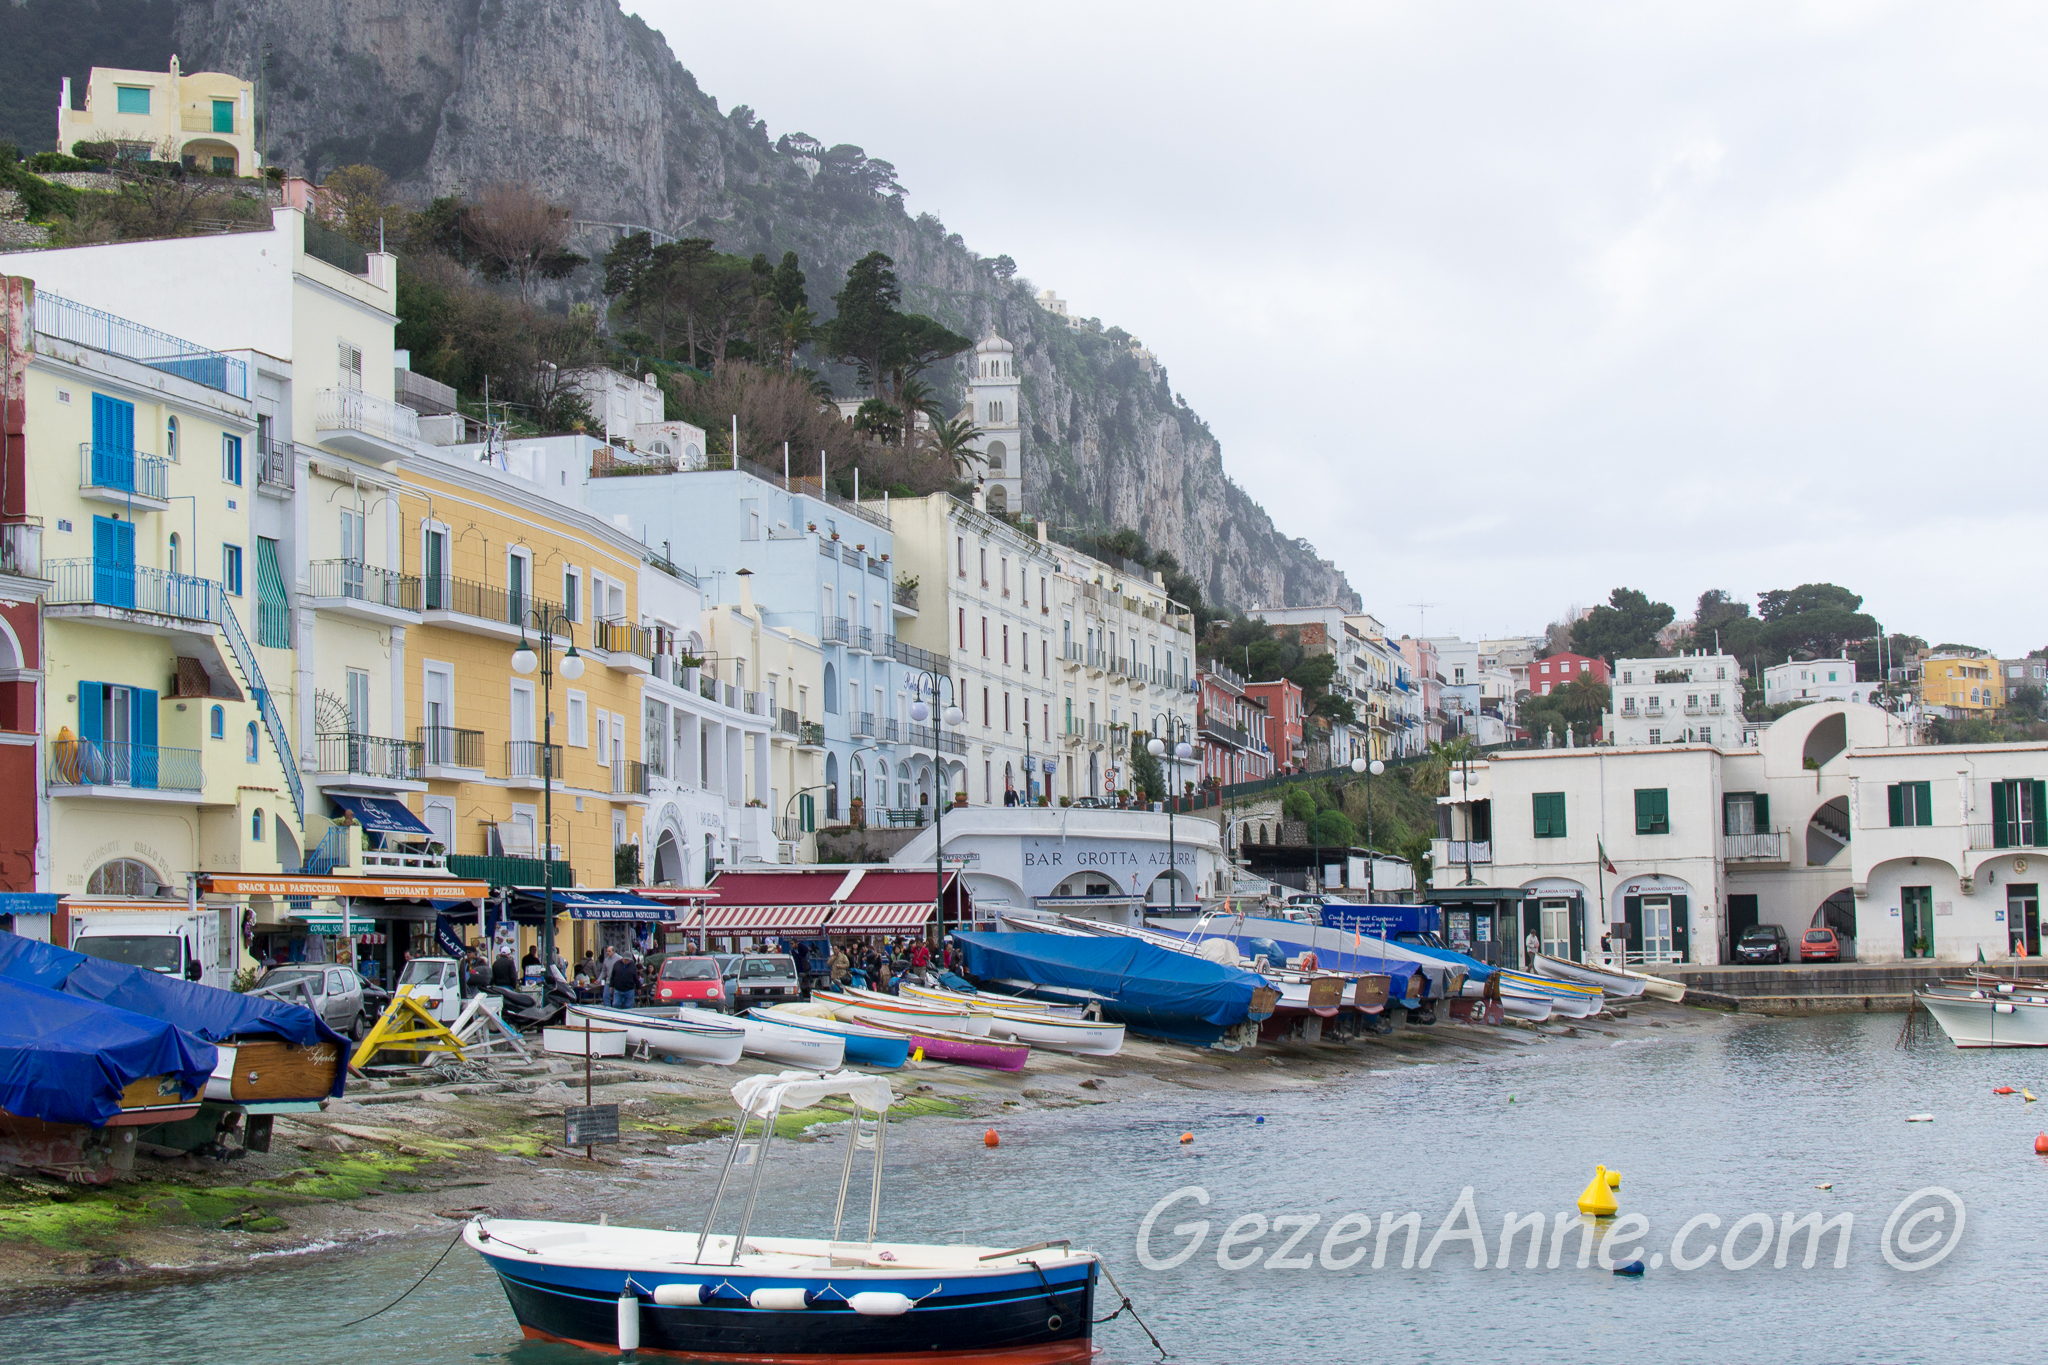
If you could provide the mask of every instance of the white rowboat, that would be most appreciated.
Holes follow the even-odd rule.
[[[702,1011],[684,1010],[681,1017],[648,1014],[588,1005],[571,1005],[565,1013],[571,1025],[587,1020],[594,1025],[623,1029],[631,1046],[645,1045],[653,1052],[716,1065],[730,1065],[740,1058],[747,1035],[735,1025],[705,1017]]]

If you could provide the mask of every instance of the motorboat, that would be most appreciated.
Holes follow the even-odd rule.
[[[755,1018],[750,1012],[731,1017],[731,1022],[746,1033],[743,1051],[747,1054],[795,1064],[811,1070],[836,1071],[844,1064],[847,1040],[842,1036],[794,1027],[770,1020]]]
[[[755,1007],[747,1011],[751,1017],[790,1028],[804,1029],[842,1039],[846,1060],[860,1065],[899,1069],[908,1059],[910,1044],[900,1033],[835,1018],[826,1006],[808,1003]]]
[[[1994,990],[1922,987],[1916,996],[1917,1003],[1924,1007],[1958,1048],[1999,1047],[2048,1047],[2048,1000],[2034,995]]]
[[[1095,1056],[1113,1056],[1121,1051],[1127,1029],[1120,1023],[1063,1018],[998,1008],[994,1013],[990,1027],[992,1036],[1003,1037],[1056,1051]]]
[[[877,1025],[908,1025],[941,1029],[987,1037],[992,1016],[987,1013],[921,1000],[905,1001],[895,997],[865,993],[813,991],[812,1001],[828,1006],[836,1018]]]
[[[1260,975],[1132,937],[1026,931],[957,933],[953,940],[965,957],[964,975],[976,982],[1034,992],[1050,999],[1091,1007],[1090,1011],[1139,1033],[1175,1041],[1234,1050],[1256,1042],[1259,1024],[1274,1014],[1279,992]]]
[[[717,1065],[729,1065],[739,1060],[748,1035],[740,1026],[699,1010],[683,1009],[660,1014],[580,1004],[567,1008],[567,1021],[572,1027],[585,1019],[594,1025],[617,1027],[626,1033],[629,1046],[643,1046],[658,1054]]]
[[[523,1335],[615,1356],[637,1352],[686,1358],[847,1365],[922,1359],[1010,1362],[1014,1365],[1083,1365],[1091,1359],[1098,1257],[1056,1237],[1013,1248],[877,1241],[888,1111],[895,1098],[887,1079],[854,1072],[823,1074],[792,1071],[748,1078],[732,1089],[741,1112],[702,1229],[696,1232],[478,1217],[465,1226],[462,1238],[497,1274]],[[752,1233],[753,1217],[779,1115],[837,1097],[851,1101],[852,1116],[831,1237],[774,1237]],[[873,1170],[865,1240],[844,1240],[844,1220],[858,1153],[871,1153]],[[713,1235],[734,1173],[749,1168],[742,1209],[733,1232]]]

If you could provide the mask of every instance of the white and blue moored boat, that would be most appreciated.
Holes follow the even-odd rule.
[[[895,1097],[887,1079],[846,1071],[828,1075],[792,1071],[746,1079],[732,1090],[742,1112],[702,1232],[692,1233],[587,1224],[478,1218],[466,1227],[463,1238],[497,1272],[524,1335],[611,1354],[639,1352],[697,1359],[877,1363],[917,1357],[1053,1365],[1088,1362],[1098,1258],[1059,1239],[1011,1249],[876,1241],[887,1112]],[[751,1236],[750,1227],[778,1115],[837,1095],[852,1100],[854,1112],[831,1239]],[[840,1240],[856,1150],[873,1154],[873,1177],[866,1240]],[[711,1233],[730,1178],[743,1165],[753,1166],[737,1228],[730,1236]]]

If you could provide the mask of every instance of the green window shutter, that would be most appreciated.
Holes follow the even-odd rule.
[[[2013,841],[2008,832],[2009,806],[2007,784],[2001,781],[1991,784],[1993,847],[1998,848],[2009,847]]]
[[[291,647],[290,617],[287,593],[281,569],[278,541],[265,537],[257,537],[257,566],[258,588],[257,631],[258,643],[269,648],[285,649]]]
[[[1752,796],[1753,812],[1753,826],[1756,833],[1766,834],[1772,831],[1769,821],[1769,799],[1767,794],[1759,792]]]
[[[1640,953],[1642,949],[1642,897],[1638,896],[1624,897],[1625,934],[1624,945],[1627,950]]]
[[[1889,825],[1894,828],[1906,825],[1904,806],[1904,784],[1891,784],[1887,789]]]
[[[1637,789],[1635,795],[1637,834],[1666,834],[1669,828],[1668,811],[1668,789]]]
[[[1671,897],[1672,935],[1673,950],[1683,959],[1688,955],[1689,905],[1687,897],[1675,894]],[[1759,795],[1758,800],[1764,799]]]
[[[2036,780],[2033,783],[2033,818],[2032,841],[2034,846],[2048,846],[2048,815],[2048,781]]]
[[[234,129],[234,121],[235,103],[230,100],[213,100],[212,105],[212,130],[221,133],[232,133]]]
[[[1565,793],[1536,793],[1532,796],[1534,816],[1534,835],[1538,838],[1562,838],[1566,833]]]
[[[814,797],[808,794],[799,795],[799,810],[802,832],[815,832],[816,827],[815,806]]]
[[[1931,782],[1919,782],[1913,784],[1916,798],[1916,818],[1914,823],[1919,826],[1932,826],[1931,803]]]

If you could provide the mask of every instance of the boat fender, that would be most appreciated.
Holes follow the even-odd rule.
[[[747,1297],[751,1307],[762,1310],[789,1311],[803,1310],[811,1306],[811,1300],[807,1291],[801,1287],[772,1287],[755,1289]]]
[[[657,1305],[667,1307],[702,1307],[706,1301],[705,1286],[698,1283],[671,1283],[656,1286],[653,1292],[653,1300]]]
[[[1640,1258],[1614,1268],[1614,1274],[1620,1276],[1641,1277],[1645,1272],[1645,1264]]]
[[[2048,1155],[2048,1133],[2041,1133],[2035,1140],[2034,1149],[2037,1154]]]
[[[2012,1003],[2005,1001],[1999,1001],[1994,1003],[1994,1012],[2001,1014],[2011,1014],[2015,1012],[2015,1007]]]
[[[848,1297],[845,1302],[856,1314],[866,1316],[898,1316],[909,1312],[914,1305],[913,1300],[901,1293],[874,1291],[863,1291]]]
[[[622,1353],[632,1353],[638,1349],[640,1342],[639,1298],[631,1293],[622,1293],[617,1302],[617,1322],[616,1333],[618,1350]]]

